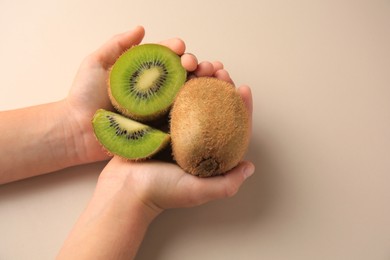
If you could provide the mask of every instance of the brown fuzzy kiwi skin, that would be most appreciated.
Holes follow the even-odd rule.
[[[205,77],[200,77],[188,81],[177,95],[170,114],[170,130],[172,146],[172,153],[177,164],[187,172],[202,177],[208,177],[223,174],[236,166],[243,158],[248,148],[250,137],[250,133],[249,114],[241,97],[233,85],[224,81],[215,78]]]

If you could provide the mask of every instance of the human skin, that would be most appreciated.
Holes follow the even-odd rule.
[[[106,84],[110,68],[118,57],[127,49],[140,43],[143,38],[145,32],[143,27],[139,26],[132,30],[115,36],[101,47],[86,57],[83,61],[74,80],[73,84],[68,96],[64,99],[56,102],[9,111],[0,111],[0,117],[4,123],[0,125],[0,143],[2,147],[0,151],[0,184],[48,173],[71,166],[109,159],[108,155],[104,152],[94,136],[91,124],[91,119],[97,108],[113,109],[108,97]],[[194,55],[185,53],[185,44],[181,39],[173,38],[159,43],[170,48],[181,56],[183,66],[195,76],[215,76],[231,82],[230,76],[220,62],[203,62],[199,63]]]
[[[149,225],[164,209],[182,207],[193,207],[217,199],[233,196],[246,178],[255,171],[252,162],[243,161],[235,168],[221,176],[205,179],[199,178],[186,173],[177,165],[160,161],[134,162],[125,161],[117,157],[113,157],[101,173],[93,197],[66,240],[57,259],[133,259]],[[119,56],[128,48],[141,43],[145,32],[143,27],[139,26],[130,31],[117,35],[84,59],[80,67],[67,97],[57,102],[9,111],[0,112],[0,120],[7,123],[0,124],[0,166],[0,184],[48,173],[71,166],[111,159],[104,151],[94,136],[90,120],[98,108],[113,110],[108,97],[106,84],[110,68]],[[198,62],[194,55],[185,53],[185,44],[181,39],[175,38],[160,42],[181,56],[182,63],[192,77],[209,76],[232,82],[231,78],[221,62]],[[249,86],[240,86],[238,90],[251,116],[252,113],[252,100]]]
[[[143,162],[126,162],[115,156],[100,175],[95,192],[89,204],[77,222],[58,255],[58,259],[133,259],[137,252],[149,225],[160,213],[170,208],[194,207],[216,199],[228,198],[234,195],[242,184],[254,171],[253,166],[247,162],[241,164],[225,175],[206,179],[197,177],[184,172],[177,166],[173,164],[155,161]]]

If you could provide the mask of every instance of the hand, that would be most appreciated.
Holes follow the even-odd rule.
[[[100,108],[113,110],[107,94],[107,83],[110,68],[121,54],[126,50],[135,45],[140,44],[144,36],[145,32],[143,27],[139,26],[132,30],[115,36],[93,53],[85,58],[81,65],[75,78],[69,94],[64,103],[69,115],[71,115],[69,125],[74,138],[73,142],[76,146],[78,156],[77,163],[87,163],[107,159],[109,156],[103,150],[100,144],[96,141],[91,124],[91,120],[96,110]],[[174,38],[159,43],[166,46],[182,57],[181,58],[183,67],[194,76],[213,76],[227,81],[231,81],[229,74],[223,68],[223,64],[219,62],[201,62],[198,66],[198,61],[194,55],[185,53],[186,46],[182,39]]]
[[[93,197],[66,241],[57,259],[72,259],[76,257],[86,259],[117,259],[119,255],[133,260],[148,226],[155,217],[165,209],[171,208],[196,206],[216,199],[233,196],[247,177],[254,173],[254,165],[250,162],[244,161],[224,175],[208,178],[200,178],[186,173],[177,165],[160,161],[151,160],[140,162],[129,162],[115,156],[102,171]],[[74,143],[82,145],[78,150],[82,155],[81,162],[89,162],[107,158],[94,137],[90,121],[97,108],[112,109],[107,94],[108,71],[120,54],[133,45],[141,43],[144,33],[143,27],[137,27],[132,31],[116,36],[98,50],[86,58],[81,67],[66,102],[68,108],[74,117],[75,125],[73,135],[82,138]],[[190,77],[211,76],[233,83],[228,73],[220,62],[210,62],[206,61],[199,63],[194,55],[185,53],[185,43],[179,39],[171,39],[160,43],[169,47],[181,56],[182,64],[190,72]],[[252,100],[250,88],[242,85],[238,90],[252,118]]]
[[[203,204],[212,200],[233,196],[238,190],[244,180],[253,174],[254,170],[254,166],[251,162],[243,161],[233,169],[223,175],[209,178],[202,178],[194,176],[184,172],[180,167],[174,164],[158,161],[152,161],[134,162],[126,161],[118,157],[114,157],[108,164],[103,171],[99,179],[98,189],[103,187],[104,194],[108,194],[112,193],[113,187],[119,187],[128,199],[132,201],[137,201],[147,209],[145,211],[152,212],[152,218],[156,216],[165,209],[172,208],[191,207]],[[252,121],[252,98],[250,88],[246,86],[241,86],[238,90],[243,99],[250,116],[250,126]],[[231,79],[226,72],[218,70],[220,75],[224,75],[225,79]]]
[[[136,200],[145,206],[157,216],[161,211],[171,208],[194,207],[208,202],[214,200],[234,196],[244,181],[244,180],[253,174],[254,170],[254,166],[251,162],[245,161],[241,162],[238,166],[223,175],[207,178],[201,178],[184,172],[179,166],[169,163],[157,161],[133,162],[128,162],[118,157],[114,157],[108,164],[103,171],[100,177],[98,186],[116,187],[120,186],[130,199]]]

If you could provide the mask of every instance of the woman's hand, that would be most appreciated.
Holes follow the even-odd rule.
[[[129,162],[115,156],[108,164],[103,171],[100,177],[98,186],[117,187],[121,187],[122,192],[128,196],[130,200],[136,200],[141,204],[149,208],[153,213],[157,215],[165,209],[173,208],[192,207],[206,203],[213,200],[230,197],[236,193],[246,178],[252,175],[254,171],[254,165],[250,162],[244,161],[228,172],[223,175],[206,178],[202,178],[186,173],[178,166],[174,164],[158,161]]]
[[[114,110],[108,98],[107,85],[110,69],[120,55],[125,51],[135,45],[140,44],[144,36],[145,32],[143,27],[139,26],[130,31],[116,35],[97,50],[85,58],[81,65],[75,78],[71,89],[68,96],[63,103],[70,122],[67,123],[73,136],[69,144],[70,150],[77,150],[77,160],[76,164],[87,163],[108,159],[109,157],[103,150],[100,144],[96,141],[91,124],[91,120],[96,110],[102,108],[109,110]],[[211,62],[205,61],[198,64],[197,58],[193,55],[185,52],[186,48],[184,41],[177,38],[173,38],[159,43],[168,47],[181,57],[182,64],[192,77],[205,76],[213,76],[226,81],[232,82],[229,75],[221,62]]]
[[[233,196],[238,190],[242,184],[254,171],[254,166],[251,162],[243,161],[233,169],[223,175],[207,178],[200,178],[186,173],[176,164],[153,160],[138,162],[130,162],[114,156],[101,173],[95,192],[88,206],[79,219],[69,236],[59,254],[58,259],[133,259],[148,227],[155,217],[165,209],[183,207],[193,207],[217,199]],[[66,101],[66,108],[72,116],[74,142],[80,154],[80,163],[91,162],[108,158],[94,137],[90,121],[97,108],[112,109],[107,93],[107,81],[110,68],[121,53],[132,46],[140,43],[144,35],[143,27],[137,27],[132,31],[116,36],[91,55],[87,57],[81,66],[70,93]],[[206,61],[199,63],[194,55],[185,53],[185,43],[179,39],[171,39],[160,43],[174,50],[181,57],[182,63],[189,73],[189,77],[211,76],[233,83],[228,73],[221,62],[210,62]],[[252,98],[250,88],[242,85],[238,90],[248,110],[251,123],[252,115]]]

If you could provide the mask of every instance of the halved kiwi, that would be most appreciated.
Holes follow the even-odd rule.
[[[111,101],[115,108],[123,114],[136,120],[143,122],[153,120],[162,116],[168,111],[177,93],[186,80],[187,74],[181,63],[180,57],[169,48],[158,44],[143,44],[131,48],[120,56],[111,69],[109,83],[109,94]]]
[[[159,130],[135,121],[113,112],[107,111],[103,109],[98,109],[93,118],[92,122],[95,135],[100,143],[105,147],[105,149],[111,153],[130,160],[142,160],[150,157],[165,147],[170,142],[170,135]]]

